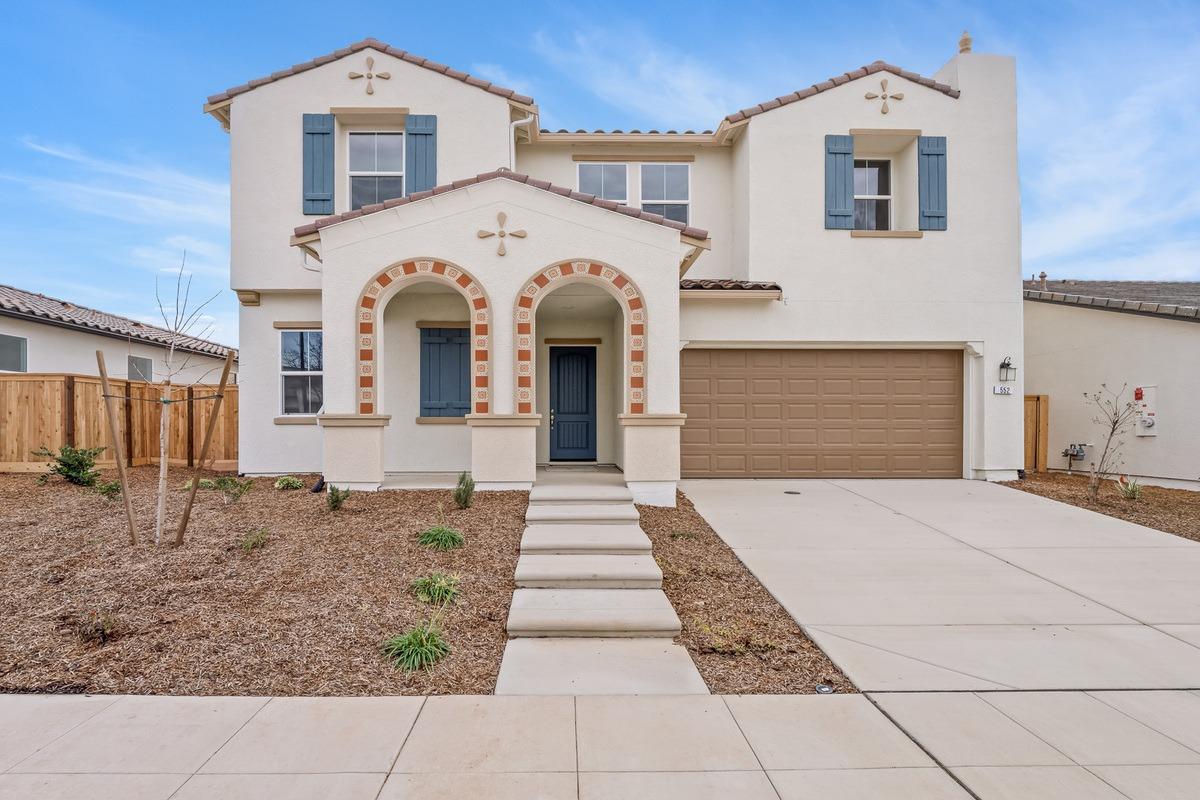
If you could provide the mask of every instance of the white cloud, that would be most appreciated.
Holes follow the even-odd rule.
[[[536,98],[537,94],[535,89],[536,83],[527,77],[513,74],[499,64],[488,62],[476,62],[471,65],[470,69],[473,74],[501,87],[514,90],[515,92]]]

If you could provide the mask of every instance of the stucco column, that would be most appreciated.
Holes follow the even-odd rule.
[[[536,435],[541,416],[536,414],[515,415],[497,414],[468,414],[466,420],[471,432],[471,473],[478,490],[527,490],[532,487],[536,472]]]
[[[637,503],[673,507],[676,503],[675,493],[680,474],[680,429],[685,422],[686,414],[622,414],[618,416],[624,443],[624,478]]]
[[[334,486],[355,490],[374,491],[379,489],[384,479],[383,452],[383,432],[390,419],[390,415],[323,414],[316,417],[323,433],[323,469],[326,482]]]

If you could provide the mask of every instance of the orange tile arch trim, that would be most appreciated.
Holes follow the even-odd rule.
[[[357,380],[358,414],[375,414],[378,404],[377,362],[379,323],[379,312],[388,297],[409,284],[426,281],[435,281],[447,284],[464,296],[469,306],[472,341],[472,405],[474,414],[489,413],[491,316],[492,307],[480,283],[466,270],[447,262],[431,259],[415,259],[396,263],[375,275],[367,284],[360,297],[357,310],[357,342],[358,360]]]
[[[645,414],[646,392],[646,308],[643,295],[631,279],[615,267],[586,260],[571,260],[554,264],[538,272],[524,285],[517,298],[514,314],[515,372],[515,402],[518,414],[533,414],[536,406],[535,391],[536,311],[541,299],[559,286],[572,282],[589,282],[604,287],[622,305],[627,331],[626,344],[628,348],[624,359],[627,384],[625,394],[625,414]]]

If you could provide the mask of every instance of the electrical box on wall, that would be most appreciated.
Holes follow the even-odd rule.
[[[1158,422],[1156,398],[1156,386],[1139,386],[1134,389],[1134,403],[1137,409],[1137,418],[1135,424],[1135,436],[1140,437],[1152,437],[1158,434]]]

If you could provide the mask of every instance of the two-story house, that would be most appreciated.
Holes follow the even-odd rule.
[[[389,474],[471,471],[481,489],[530,487],[539,464],[594,462],[619,466],[639,501],[672,504],[679,477],[1014,477],[1022,462],[1021,384],[1001,362],[1020,368],[1022,349],[1015,75],[1011,58],[973,53],[965,34],[957,54],[930,79],[880,61],[725,117],[712,131],[542,131],[533,99],[371,39],[212,96],[205,107],[231,134],[232,284],[241,302],[241,470],[253,474],[319,470],[334,484],[369,490],[386,485]]]

